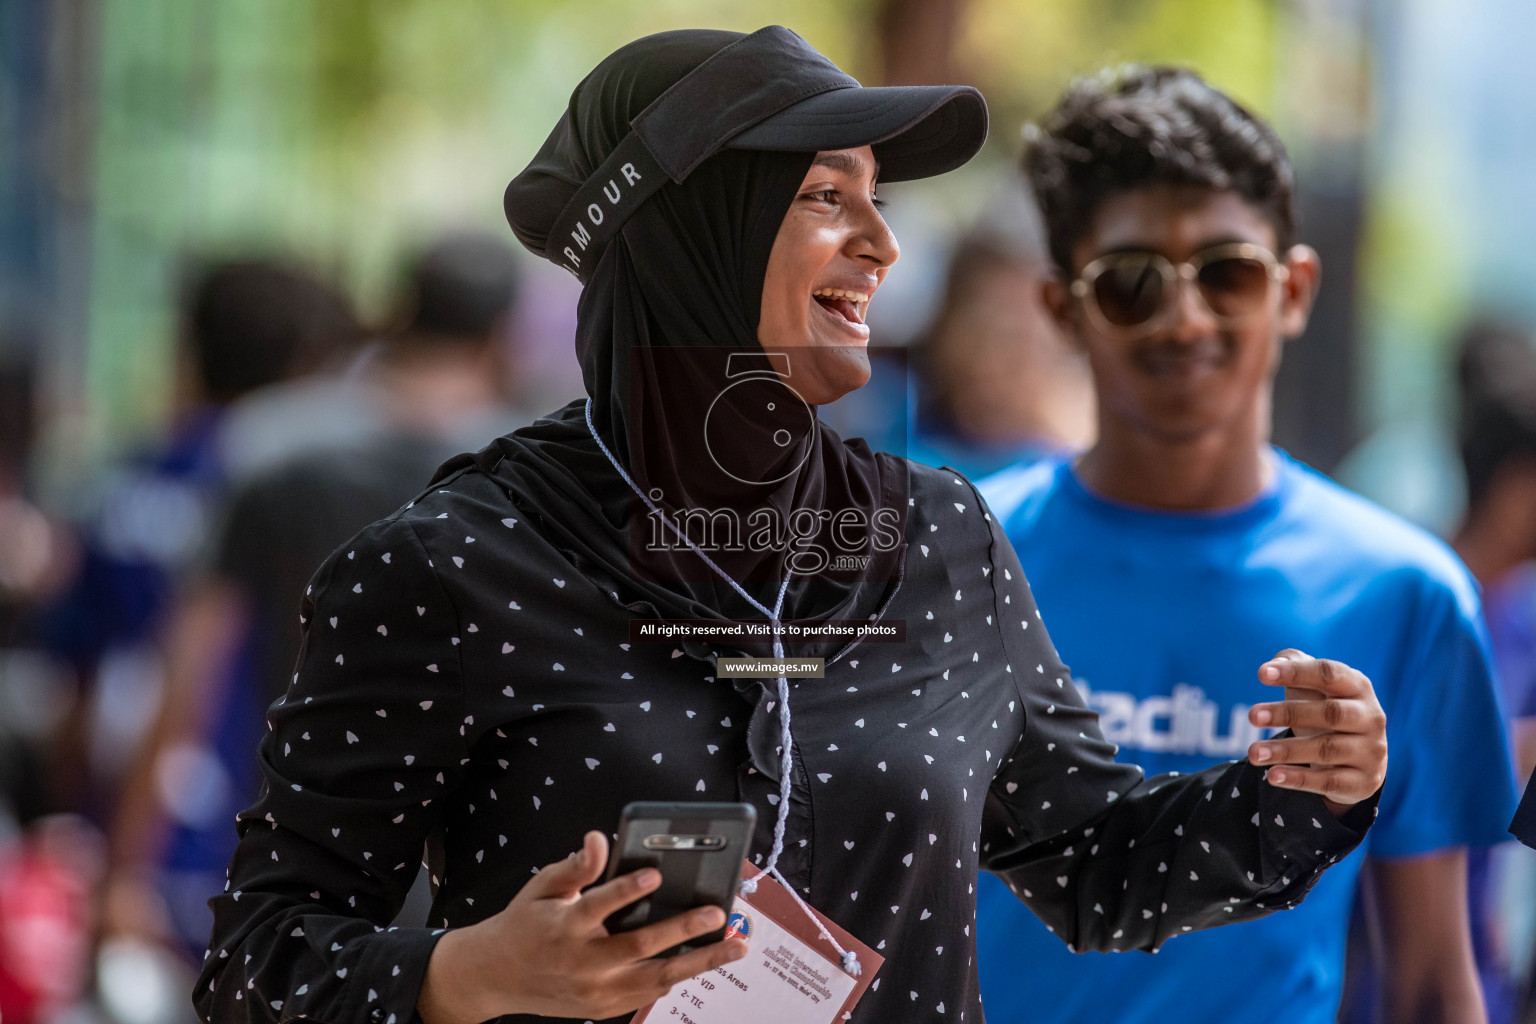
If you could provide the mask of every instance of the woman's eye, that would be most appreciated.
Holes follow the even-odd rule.
[[[800,198],[811,200],[831,205],[838,205],[841,200],[841,193],[836,189],[826,189],[803,193]],[[886,201],[871,193],[869,197],[871,204],[877,209],[882,209],[886,207]]]

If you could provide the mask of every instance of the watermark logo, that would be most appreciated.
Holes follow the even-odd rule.
[[[814,411],[790,384],[790,356],[786,353],[755,353],[737,352],[728,354],[726,376],[730,381],[711,401],[704,423],[704,443],[714,465],[733,480],[748,484],[771,484],[783,481],[800,469],[809,457],[816,440],[818,422]],[[778,424],[768,438],[773,447],[788,456],[765,464],[758,452],[738,447],[733,425],[737,416],[754,414]]]
[[[812,407],[794,385],[794,370],[815,354],[666,347],[634,349],[631,408],[643,411],[631,421],[630,456],[645,498],[631,535],[638,566],[673,579],[710,580],[713,570],[690,553],[702,553],[734,579],[779,579],[784,574],[860,579],[905,541],[906,480],[898,468],[884,461],[879,475],[870,473],[870,455],[841,449],[822,423],[830,407]],[[901,421],[889,434],[905,438],[905,362],[878,402],[864,405],[894,413]],[[797,478],[815,458],[823,461],[826,476]]]

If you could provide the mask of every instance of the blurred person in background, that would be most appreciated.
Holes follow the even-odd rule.
[[[1460,387],[1460,447],[1467,484],[1467,510],[1451,544],[1485,590],[1484,604],[1494,651],[1511,716],[1515,751],[1522,780],[1536,767],[1536,338],[1527,330],[1490,322],[1477,322],[1464,333],[1460,346],[1458,380]]]
[[[213,544],[209,565],[185,596],[177,619],[201,626],[177,634],[169,659],[166,696],[129,775],[112,834],[105,935],[174,943],[187,958],[200,958],[213,922],[205,901],[219,891],[237,838],[228,822],[255,797],[257,780],[253,751],[264,730],[266,707],[284,692],[298,656],[300,631],[294,615],[310,577],[326,556],[358,530],[402,505],[425,486],[441,462],[533,419],[508,404],[508,318],[516,296],[517,272],[512,249],[496,238],[460,234],[421,252],[410,269],[396,326],[386,330],[352,386],[354,395],[366,398],[378,424],[366,433],[309,446],[260,469],[238,485]]]
[[[100,869],[100,835],[77,816],[59,814],[46,782],[49,749],[58,720],[74,693],[66,674],[38,648],[29,621],[36,605],[49,600],[68,584],[78,556],[68,530],[30,501],[27,485],[35,425],[35,361],[29,349],[0,337],[0,1015],[10,1024],[46,1020],[79,998],[85,977],[90,891]]]
[[[68,584],[78,557],[69,531],[30,500],[27,479],[35,426],[35,360],[18,347],[0,345],[0,844],[14,838],[21,826],[53,809],[45,782],[46,748],[58,712],[70,694],[69,680],[39,651],[30,619],[37,604],[51,600]]]
[[[366,331],[359,330],[344,343],[310,348],[301,364],[284,376],[246,394],[225,411],[219,433],[217,456],[231,487],[302,453],[374,437],[388,427],[373,380],[366,371],[378,352],[380,343]]]
[[[4,467],[0,479],[0,605],[11,599],[2,660],[5,733],[20,733],[25,722],[47,722],[47,735],[34,737],[46,769],[25,773],[14,808],[23,820],[51,812],[79,811],[85,818],[45,817],[0,858],[0,1008],[8,1022],[46,1015],[79,998],[88,967],[90,893],[101,875],[102,833],[109,818],[128,751],[159,699],[167,633],[196,632],[201,624],[172,622],[173,596],[202,552],[227,492],[228,473],[220,452],[229,407],[251,392],[299,372],[356,338],[356,326],[348,300],[298,267],[270,260],[252,259],[207,264],[188,275],[182,295],[171,425],[163,438],[138,449],[92,484],[83,512],[72,526],[50,520],[24,502],[20,485],[28,443],[12,421],[31,412],[29,390],[7,387],[0,415],[5,421]],[[73,686],[47,674],[49,666],[66,667]]]
[[[1041,284],[1051,271],[1034,198],[1015,180],[1007,189],[988,205],[989,219],[963,236],[951,257],[943,299],[934,324],[914,348],[915,390],[912,436],[905,454],[915,462],[951,467],[974,479],[1064,450],[1082,450],[1092,441],[1093,397],[1087,366],[1042,305]]]
[[[352,344],[358,333],[349,300],[299,267],[266,260],[241,260],[210,265],[192,276],[183,298],[172,421],[165,438],[142,449],[100,479],[78,530],[79,560],[68,588],[39,612],[35,626],[44,647],[73,668],[82,689],[52,764],[62,776],[55,780],[57,800],[104,825],[110,813],[122,760],[155,702],[166,632],[176,627],[168,618],[172,595],[203,551],[227,493],[228,473],[224,457],[224,429],[230,408],[247,395],[310,367],[337,347]],[[195,633],[201,624],[183,623]]]
[[[1528,329],[1493,319],[1478,319],[1465,326],[1458,343],[1459,446],[1466,487],[1466,508],[1450,543],[1483,589],[1484,608],[1518,779],[1527,779],[1536,765],[1536,557],[1536,342]],[[1468,895],[1473,947],[1490,1024],[1512,1024],[1519,1019],[1530,975],[1533,881],[1531,856],[1511,843],[1468,851]],[[1371,949],[1369,914],[1357,904],[1349,939],[1348,967],[1342,1022],[1366,1024],[1376,1018],[1378,970]]]
[[[32,502],[27,485],[36,425],[36,360],[21,344],[0,336],[0,648],[8,648],[22,639],[27,609],[55,598],[69,583],[76,566],[77,554],[68,531]]]
[[[1451,544],[1481,585],[1495,662],[1509,717],[1509,727],[1519,780],[1529,779],[1536,768],[1536,339],[1529,330],[1482,320],[1467,327],[1459,345],[1460,449],[1467,482],[1467,510]],[[1505,1024],[1519,1019],[1531,973],[1529,938],[1536,909],[1529,900],[1533,861],[1529,852],[1508,844],[1491,851],[1473,851],[1469,862],[1473,936],[1491,1024]],[[1527,900],[1508,898],[1524,883]],[[1515,935],[1527,937],[1523,950],[1512,948]]]
[[[1105,733],[1151,771],[1189,771],[1214,755],[1264,761],[1270,754],[1250,706],[1265,696],[1247,666],[1289,644],[1361,668],[1382,694],[1392,756],[1376,823],[1362,847],[1325,876],[1301,907],[1214,933],[1176,937],[1155,957],[1070,956],[997,880],[983,876],[978,893],[978,963],[989,1020],[999,1024],[1027,1021],[1332,1022],[1339,1007],[1348,921],[1362,862],[1371,859],[1386,1020],[1480,1022],[1485,1014],[1472,953],[1466,894],[1466,849],[1501,841],[1515,796],[1476,585],[1442,542],[1342,489],[1270,446],[1271,389],[1284,341],[1304,330],[1319,277],[1317,254],[1296,240],[1292,165],[1272,129],[1187,69],[1130,67],[1077,82],[1043,123],[1024,156],[1061,277],[1046,286],[1046,305],[1088,354],[1098,401],[1098,441],[1083,457],[1005,471],[982,488],[1015,546],[1050,628]]]
[[[263,708],[283,693],[298,655],[299,633],[293,613],[314,570],[339,545],[365,525],[392,512],[424,487],[442,463],[461,452],[478,450],[491,439],[533,421],[535,414],[515,404],[519,344],[508,328],[518,293],[519,269],[512,249],[497,237],[464,233],[443,238],[417,254],[407,272],[395,325],[387,329],[357,380],[379,422],[376,432],[301,451],[261,471],[239,487],[213,553],[213,575],[241,590],[246,614],[259,640],[258,688]],[[239,747],[243,757],[253,745]]]

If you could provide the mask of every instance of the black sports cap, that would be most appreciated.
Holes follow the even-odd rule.
[[[667,181],[681,183],[704,160],[724,149],[806,152],[872,146],[883,181],[909,180],[941,174],[962,165],[979,151],[987,135],[987,111],[979,91],[966,86],[905,86],[865,88],[789,29],[773,25],[748,35],[710,30],[684,30],[647,36],[613,52],[577,87],[565,114],[531,164],[509,184],[504,199],[506,215],[519,240],[532,251],[573,272],[584,284],[628,216]],[[631,76],[642,89],[648,73],[685,66],[628,125],[629,131],[609,152],[591,152],[593,133],[585,122],[605,115],[583,104],[584,90],[617,74]]]

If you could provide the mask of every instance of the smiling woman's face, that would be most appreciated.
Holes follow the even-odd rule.
[[[809,404],[822,406],[865,384],[869,378],[867,310],[871,299],[899,254],[898,244],[880,213],[875,194],[877,165],[871,149],[867,147],[818,153],[780,227],[771,252],[764,280],[758,338],[764,351],[789,355],[789,384]]]

